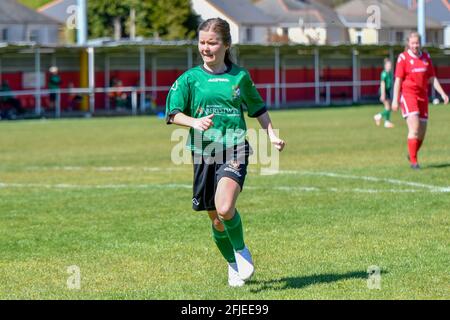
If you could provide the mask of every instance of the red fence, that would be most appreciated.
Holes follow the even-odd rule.
[[[258,90],[264,99],[270,98],[270,105],[275,102],[275,89],[273,85],[275,77],[274,69],[249,68],[249,71],[255,84],[272,84],[270,93],[264,86]],[[287,84],[313,84],[315,80],[315,73],[313,68],[289,68],[280,72],[280,80]],[[289,103],[315,101],[315,87],[301,88],[288,88],[280,89],[280,102]],[[320,82],[352,82],[352,68],[337,68],[325,67],[320,70]],[[152,71],[146,71],[146,86],[169,86],[186,70],[157,70],[156,75],[157,83],[152,82]],[[140,71],[111,71],[109,82],[114,78],[121,80],[124,87],[139,87]],[[330,86],[330,98],[334,100],[348,100],[353,98],[353,86],[342,86],[336,87]],[[62,84],[61,88],[80,87],[79,73],[75,71],[66,71],[60,73]],[[25,90],[22,86],[22,72],[2,73],[2,80],[7,80],[12,90],[16,91]],[[378,81],[382,70],[380,67],[365,67],[360,69],[359,81]],[[366,99],[376,99],[378,92],[378,86],[373,85],[369,86],[362,86],[360,90],[360,97]],[[35,106],[35,95],[18,96],[24,108],[32,110]],[[450,66],[440,66],[436,68],[436,76],[441,79],[450,79]],[[107,105],[105,93],[95,93],[96,109],[105,109]],[[110,83],[105,83],[105,72],[98,71],[95,76],[96,87],[103,88],[108,87]],[[61,110],[69,110],[72,94],[61,94]],[[157,105],[164,106],[167,92],[157,92],[156,99]],[[41,102],[44,108],[49,106],[49,97],[44,95]],[[445,91],[450,92],[450,84],[446,82],[443,86]],[[321,87],[319,95],[323,98],[325,94],[325,88]]]

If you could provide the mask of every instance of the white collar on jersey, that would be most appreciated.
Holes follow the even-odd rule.
[[[416,56],[409,48],[408,51],[407,51],[409,55],[415,58],[420,58],[422,55],[422,51],[419,50],[419,56]]]

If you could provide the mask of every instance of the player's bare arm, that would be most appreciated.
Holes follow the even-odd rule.
[[[284,148],[286,144],[284,140],[278,138],[273,129],[273,126],[268,112],[266,112],[257,117],[257,118],[262,128],[266,130],[270,140],[277,150],[282,151]]]
[[[399,103],[398,105],[399,100],[400,90],[402,82],[402,79],[396,76],[394,84],[394,89],[392,105],[392,109],[393,111],[397,111],[399,107]]]
[[[449,100],[449,98],[448,96],[443,89],[437,77],[433,77],[431,78],[430,79],[430,83],[432,83],[432,84],[435,89],[441,96],[444,102],[444,104],[448,104]]]
[[[214,124],[212,120],[215,114],[211,114],[207,116],[200,118],[196,118],[190,117],[181,112],[174,115],[171,115],[168,122],[179,125],[193,128],[201,131],[205,131],[209,129]]]

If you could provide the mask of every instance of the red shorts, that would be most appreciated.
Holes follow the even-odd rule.
[[[405,119],[410,115],[414,115],[415,114],[419,115],[419,119],[422,121],[428,121],[428,99],[415,96],[415,95],[402,94],[400,99],[401,105],[402,114]]]

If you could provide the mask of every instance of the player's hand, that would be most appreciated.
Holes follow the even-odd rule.
[[[392,110],[395,112],[397,112],[399,107],[398,102],[397,100],[393,100],[392,103]]]
[[[210,114],[210,115],[200,118],[195,119],[192,126],[193,128],[198,130],[201,131],[205,131],[209,129],[213,124],[212,118],[214,117],[214,114]]]
[[[380,97],[380,102],[384,103],[386,99],[385,94],[382,94]]]
[[[281,152],[284,148],[286,144],[284,140],[280,139],[277,137],[273,135],[269,137],[271,142],[277,150]]]
[[[449,102],[449,98],[445,93],[442,97],[444,104],[448,104]]]

